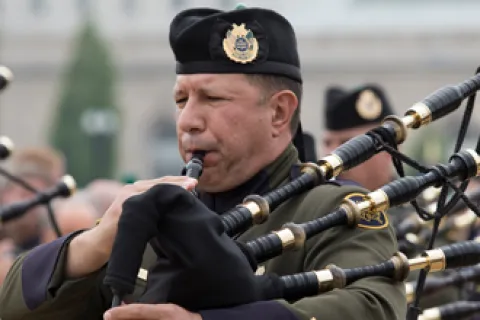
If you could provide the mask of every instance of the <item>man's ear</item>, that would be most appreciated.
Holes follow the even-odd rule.
[[[272,121],[273,135],[277,136],[286,130],[290,131],[290,123],[292,118],[295,111],[298,107],[298,100],[295,94],[290,90],[282,90],[273,95],[270,99],[270,105],[272,109]]]

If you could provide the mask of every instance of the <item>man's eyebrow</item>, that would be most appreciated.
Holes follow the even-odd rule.
[[[225,94],[226,95],[236,95],[239,91],[234,88],[232,88],[228,86],[217,87],[207,84],[203,84],[203,85],[195,89],[196,92],[200,94],[208,96],[211,95]],[[175,97],[185,95],[187,94],[187,92],[184,88],[177,86],[173,88],[173,96]]]
[[[227,96],[234,95],[238,95],[239,90],[238,92],[237,88],[230,86],[224,86],[218,87],[210,86],[206,85],[198,89],[199,92],[206,95],[229,95]]]
[[[174,87],[173,92],[172,92],[174,97],[181,95],[185,93],[185,90],[181,89],[183,88]]]
[[[198,89],[198,92],[202,94],[203,95],[207,96],[211,95],[218,94],[218,90],[216,90],[207,86],[208,87],[202,87]]]

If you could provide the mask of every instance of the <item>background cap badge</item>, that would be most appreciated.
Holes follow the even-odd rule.
[[[358,98],[356,105],[356,109],[359,115],[363,118],[367,120],[372,120],[377,118],[381,115],[382,111],[382,105],[381,101],[375,94],[372,90],[366,90],[361,92]]]

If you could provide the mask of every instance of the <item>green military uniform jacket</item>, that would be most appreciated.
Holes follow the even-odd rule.
[[[111,303],[111,295],[106,287],[102,285],[104,269],[81,279],[65,279],[64,270],[69,240],[76,235],[71,235],[38,247],[17,259],[6,279],[0,293],[0,316],[2,320],[100,319]],[[232,319],[325,320],[343,319],[394,320],[404,320],[406,315],[406,301],[403,283],[397,283],[382,277],[371,277],[356,282],[344,289],[337,289],[327,293],[290,302],[284,300],[259,302],[228,309],[200,310],[203,320]],[[397,249],[393,229],[384,222],[378,228],[370,228],[366,225],[360,228],[335,227],[318,235],[307,241],[303,249],[274,258],[258,268],[257,273],[275,273],[279,275],[322,269],[331,264],[346,268],[376,264],[390,259]],[[347,195],[366,191],[358,187],[326,184],[291,199],[272,212],[268,221],[261,225],[252,227],[238,238],[242,241],[253,239],[280,228],[287,222],[304,222],[325,215],[335,209]],[[239,203],[248,194],[262,194],[284,183],[288,178],[291,166],[298,161],[296,150],[290,145],[281,156],[253,179],[232,192],[218,195],[205,195],[202,200],[214,211],[221,213]],[[142,295],[145,289],[146,271],[155,259],[152,252],[147,248],[137,284],[136,296]]]

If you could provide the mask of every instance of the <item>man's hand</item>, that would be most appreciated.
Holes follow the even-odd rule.
[[[104,320],[202,320],[202,317],[197,313],[193,313],[186,310],[181,307],[174,304],[159,304],[155,305],[151,304],[128,304],[130,305],[125,305],[108,310],[104,315]]]
[[[159,184],[171,184],[179,186],[191,191],[197,185],[197,180],[184,176],[167,176],[158,179],[137,181],[135,183],[124,186],[122,191],[117,196],[100,221],[99,227],[109,231],[108,233],[112,235],[112,246],[113,244],[113,239],[116,233],[118,221],[121,213],[123,204],[128,198],[142,193]]]
[[[118,195],[102,218],[98,226],[83,233],[73,239],[69,246],[69,252],[67,260],[66,274],[68,278],[75,278],[82,277],[99,269],[107,262],[110,256],[117,230],[118,223],[122,210],[122,205],[128,198],[142,193],[154,186],[160,184],[170,184],[177,185],[191,191],[197,185],[197,180],[184,176],[167,176],[157,179],[140,181],[124,186],[119,195]]]

